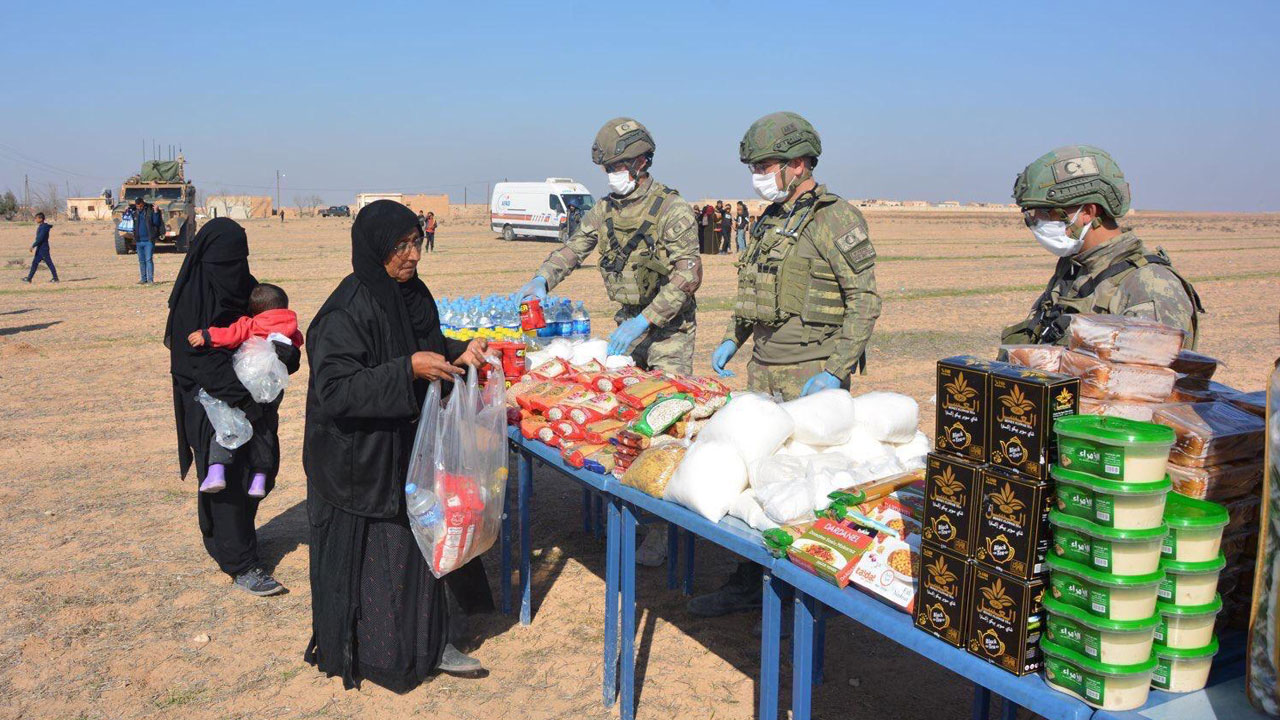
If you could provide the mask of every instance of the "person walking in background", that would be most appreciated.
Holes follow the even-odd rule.
[[[134,229],[135,247],[138,258],[140,274],[139,284],[150,284],[154,282],[154,269],[153,256],[156,239],[163,235],[164,227],[160,214],[153,206],[145,202],[141,196],[135,200],[134,209]]]
[[[437,222],[433,212],[429,211],[426,216],[424,227],[424,234],[426,251],[430,252],[434,252],[434,238],[437,227]]]
[[[21,280],[26,283],[30,283],[40,263],[44,262],[48,267],[52,276],[51,282],[57,283],[59,280],[56,268],[51,258],[49,240],[51,225],[45,222],[45,215],[38,212],[35,218],[38,222],[35,239],[29,251],[34,255],[27,278]]]
[[[739,254],[745,251],[746,247],[746,237],[748,229],[750,225],[751,219],[746,206],[744,202],[740,201],[737,204],[737,213],[735,221],[736,233],[736,250]]]
[[[721,222],[720,221],[721,234],[720,254],[728,254],[733,235],[734,219],[731,205],[725,204],[722,209]]]
[[[714,222],[715,211],[712,205],[708,204],[703,207],[699,218],[700,228],[700,245],[702,254],[715,254],[715,248],[714,233],[715,235]]]
[[[421,230],[425,239],[426,233],[426,218],[423,212],[419,211],[417,215],[417,218],[420,230]]]

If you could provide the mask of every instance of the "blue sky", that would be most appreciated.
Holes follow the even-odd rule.
[[[283,201],[314,192],[330,203],[350,203],[356,191],[401,190],[483,196],[485,181],[573,176],[599,194],[605,178],[588,160],[592,135],[610,116],[633,115],[649,126],[659,145],[653,174],[691,198],[750,196],[749,175],[736,160],[737,143],[752,119],[779,109],[800,111],[818,127],[825,146],[818,177],[844,196],[1006,202],[1015,174],[1033,158],[1063,143],[1086,142],[1109,149],[1130,178],[1136,207],[1187,210],[1280,210],[1280,75],[1280,2],[811,3],[368,3],[124,3],[120,12],[95,4],[9,2],[0,60],[12,84],[0,100],[0,188],[21,189],[23,174],[91,195],[137,170],[145,143],[181,144],[201,190],[273,194],[276,169],[284,171]]]

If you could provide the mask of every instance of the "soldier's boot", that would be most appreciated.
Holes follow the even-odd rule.
[[[720,589],[714,592],[692,598],[688,603],[688,611],[695,616],[704,617],[717,617],[725,615],[759,609],[762,603],[762,580],[763,568],[749,561],[740,562],[734,572]]]

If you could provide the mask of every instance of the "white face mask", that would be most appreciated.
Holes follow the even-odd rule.
[[[762,199],[771,202],[779,202],[785,200],[790,194],[788,190],[784,190],[779,188],[775,178],[776,173],[770,173],[764,174],[752,173],[752,184],[755,191]]]
[[[1076,254],[1084,244],[1084,239],[1089,227],[1082,227],[1078,237],[1073,238],[1067,232],[1068,224],[1074,224],[1081,210],[1077,209],[1071,218],[1070,223],[1062,221],[1046,221],[1038,220],[1032,225],[1031,230],[1035,238],[1041,246],[1057,257],[1066,257]]]
[[[612,194],[619,196],[625,196],[631,193],[636,187],[636,182],[632,177],[629,170],[625,169],[616,172],[612,172],[607,174],[609,188]]]

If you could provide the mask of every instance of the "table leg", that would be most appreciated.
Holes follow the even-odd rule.
[[[595,530],[596,540],[603,539],[605,529],[604,526],[605,522],[604,513],[604,502],[603,495],[597,494],[595,497]]]
[[[776,720],[778,715],[780,654],[782,607],[782,582],[772,578],[771,573],[766,570],[763,577],[761,654],[759,720]]]
[[[678,578],[679,554],[679,540],[681,529],[679,526],[673,523],[668,523],[667,532],[668,547],[667,548],[667,587],[670,591],[676,589],[679,583]]]
[[[519,456],[517,477],[518,483],[519,517],[521,550],[520,565],[521,597],[520,624],[525,625],[531,624],[531,552],[530,504],[532,497],[532,462],[528,455],[522,453]]]
[[[813,677],[813,664],[814,600],[797,589],[794,600],[794,623],[792,643],[793,655],[792,720],[810,720]]]
[[[827,614],[825,605],[819,602],[815,606],[816,624],[814,642],[814,685],[820,685],[824,682],[825,659],[825,641]]]
[[[636,511],[629,505],[623,503],[621,514],[621,543],[620,556],[621,592],[621,643],[620,714],[621,720],[633,720],[635,715],[635,655],[636,609],[635,587],[636,575]]]
[[[590,534],[593,528],[592,507],[592,494],[589,488],[584,487],[583,492],[582,508],[583,528],[584,534]]]
[[[512,545],[512,525],[511,498],[510,486],[504,496],[504,506],[501,524],[500,589],[500,601],[503,614],[511,614],[511,583],[512,561],[511,555]]]
[[[695,536],[693,532],[685,530],[684,533],[685,537],[684,556],[684,593],[687,597],[693,593],[694,566],[694,548]]]
[[[989,689],[981,685],[975,684],[974,689],[974,694],[971,713],[972,720],[988,720],[989,716],[989,712],[990,698],[991,694]]]
[[[1016,720],[1017,718],[1018,705],[1007,698],[1001,697],[1002,701],[1002,712],[1001,716],[1002,720]]]
[[[604,705],[609,708],[616,701],[618,693],[618,672],[619,650],[618,644],[619,600],[619,552],[621,529],[621,522],[618,503],[611,498],[607,505],[608,521],[606,548],[606,596],[605,619],[604,664]]]

